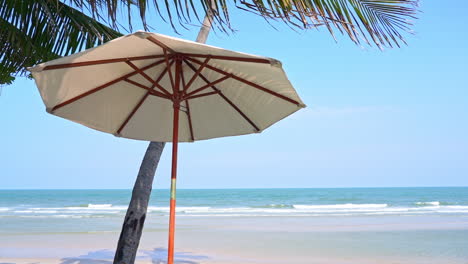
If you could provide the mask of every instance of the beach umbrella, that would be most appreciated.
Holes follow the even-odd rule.
[[[288,80],[279,61],[274,59],[241,53],[154,33],[140,31],[111,41],[103,45],[29,68],[34,78],[47,111],[52,114],[119,137],[149,141],[172,142],[172,162],[169,227],[168,264],[173,264],[177,163],[178,143],[221,137],[258,133],[305,106]]]

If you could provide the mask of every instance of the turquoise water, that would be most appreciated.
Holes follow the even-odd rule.
[[[179,210],[182,214],[193,215],[240,214],[244,215],[255,214],[268,215],[289,214],[293,213],[305,215],[340,214],[338,215],[378,214],[468,214],[468,187],[441,187],[439,188],[346,188],[324,189],[229,189],[195,190],[182,189],[177,191],[177,199]],[[0,217],[11,216],[11,217],[34,216],[55,217],[61,215],[79,216],[104,215],[116,214],[121,211],[126,209],[131,194],[131,190],[0,190]],[[168,190],[153,190],[150,203],[150,212],[166,214],[169,194]]]
[[[276,217],[281,216],[296,217],[347,217],[366,216],[370,217],[399,216],[468,216],[468,187],[442,187],[438,188],[346,188],[324,189],[247,189],[177,190],[177,209],[178,217]],[[80,223],[92,224],[96,222],[94,226],[99,227],[99,223],[113,223],[112,228],[106,224],[103,228],[118,229],[119,224],[125,213],[131,194],[131,190],[0,190],[0,233],[37,231],[46,232],[52,230],[51,222],[55,231],[62,225],[64,230],[71,230],[69,225],[80,226]],[[164,216],[168,214],[168,190],[153,190],[149,208],[149,215]]]
[[[230,249],[240,255],[255,255],[258,249],[266,255],[276,256],[287,259],[291,257],[334,257],[373,259],[392,259],[393,263],[448,263],[465,264],[468,259],[468,187],[441,188],[352,188],[318,189],[241,189],[207,190],[178,190],[177,209],[177,228],[181,246],[188,245],[192,248],[215,255]],[[50,244],[57,243],[66,248],[81,247],[87,237],[97,240],[109,241],[105,248],[113,248],[119,233],[131,194],[131,190],[0,190],[0,239],[0,257],[37,256],[36,244],[28,245],[30,239],[43,240]],[[166,245],[169,194],[169,190],[153,190],[145,226],[146,239],[153,239],[145,245],[155,246]],[[51,248],[48,252],[62,252]],[[94,250],[95,245],[91,245],[89,250]],[[300,260],[296,263],[310,263]],[[399,262],[399,258],[408,260]]]
[[[391,214],[395,215],[408,214],[468,214],[468,187],[443,187],[438,188],[350,188],[322,189],[246,189],[178,190],[177,195],[178,210],[181,214],[206,216],[213,215],[270,215],[293,214],[314,216],[323,215],[362,215]],[[131,190],[0,190],[0,217],[25,217],[29,216],[46,217],[51,217],[107,215],[119,214],[126,209],[131,194]],[[153,190],[150,203],[149,212],[164,214],[168,211],[168,190]]]

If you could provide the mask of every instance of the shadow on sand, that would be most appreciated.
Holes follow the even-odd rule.
[[[97,251],[89,252],[85,255],[81,255],[76,257],[72,257],[66,258],[61,259],[62,262],[59,264],[112,264],[112,262],[114,255],[114,251],[108,250],[99,250]]]
[[[210,259],[206,256],[200,255],[195,255],[189,252],[175,252],[174,259],[174,264],[199,264],[201,260],[205,260]],[[153,264],[167,264],[167,249],[165,248],[156,248],[151,251],[143,251],[143,253],[149,257],[152,261]]]
[[[114,256],[114,251],[108,250],[100,250],[98,251],[89,252],[85,255],[81,255],[76,257],[63,258],[60,264],[112,264]],[[154,264],[167,264],[167,248],[156,248],[152,250],[140,250],[136,260],[150,260]],[[196,255],[189,252],[175,252],[174,259],[174,264],[199,264],[201,263],[198,261],[210,259],[206,256],[200,255]]]

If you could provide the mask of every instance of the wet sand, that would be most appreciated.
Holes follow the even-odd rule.
[[[226,264],[282,263],[301,264],[371,264],[380,263],[391,264],[468,264],[468,217],[420,217],[416,216],[408,217],[349,217],[345,218],[327,217],[310,218],[290,217],[181,217],[177,219],[175,264],[209,264],[213,263]],[[12,234],[0,234],[0,263],[81,264],[103,264],[112,263],[119,232],[114,230],[105,232],[18,233]],[[166,264],[167,235],[165,218],[150,218],[145,227],[136,263]]]

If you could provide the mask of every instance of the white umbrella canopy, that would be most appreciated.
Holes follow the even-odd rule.
[[[231,51],[207,45],[147,32],[137,32],[111,41],[105,44],[73,55],[48,62],[30,68],[48,112],[97,130],[128,138],[151,141],[168,142],[172,141],[172,160],[168,258],[168,264],[173,264],[174,246],[175,213],[178,142],[183,142],[260,132],[275,123],[305,106],[288,80],[278,60]]]
[[[49,113],[71,120],[97,130],[127,138],[151,141],[169,142],[173,140],[173,98],[177,97],[181,111],[186,113],[179,116],[178,142],[184,142],[229,136],[257,133],[305,106],[287,78],[279,61],[269,58],[231,51],[207,45],[158,34],[140,31],[114,40],[102,45],[76,54],[40,64],[30,69]],[[176,97],[173,88],[177,81],[179,88]],[[177,71],[180,77],[176,80]]]

